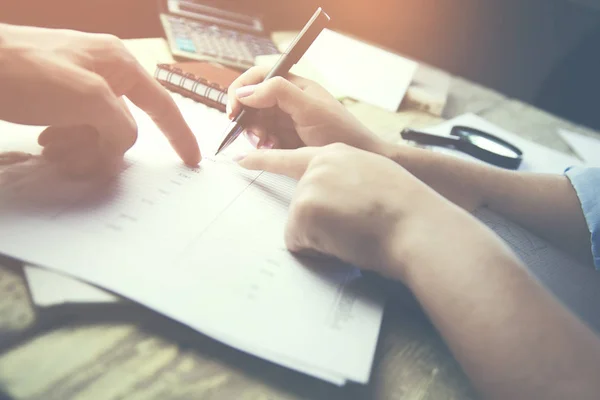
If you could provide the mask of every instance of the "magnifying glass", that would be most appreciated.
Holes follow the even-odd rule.
[[[450,136],[446,136],[436,135],[410,129],[404,129],[401,133],[403,139],[425,145],[429,145],[449,147],[463,152],[481,160],[500,167],[508,169],[518,169],[522,161],[522,151],[515,146],[497,137],[482,131],[472,128],[464,126],[455,126],[451,129]]]

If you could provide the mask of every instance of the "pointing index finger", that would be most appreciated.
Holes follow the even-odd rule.
[[[246,157],[239,161],[239,165],[247,169],[264,171],[287,176],[298,180],[304,175],[310,163],[317,153],[318,148],[312,147],[304,147],[299,149],[289,150],[258,150],[250,153]]]
[[[197,165],[201,159],[200,150],[196,138],[185,121],[180,111],[169,93],[138,64],[137,64],[132,74],[136,75],[132,77],[135,82],[126,95],[131,101],[148,114],[161,130],[168,140],[173,148],[184,162],[189,165]]]

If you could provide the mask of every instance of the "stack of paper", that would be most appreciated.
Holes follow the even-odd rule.
[[[205,158],[198,169],[183,166],[151,120],[137,108],[130,106],[139,126],[139,140],[128,153],[123,171],[116,179],[78,182],[64,180],[40,161],[39,165],[16,165],[1,175],[0,208],[0,252],[34,265],[44,266],[103,288],[144,305],[236,348],[301,372],[339,384],[349,381],[368,382],[382,317],[383,299],[366,284],[356,268],[331,261],[297,258],[287,251],[284,244],[284,230],[288,206],[296,182],[290,179],[256,171],[244,171],[228,159],[235,152],[244,150],[243,140],[218,158],[212,157],[228,122],[222,113],[176,96],[179,106],[201,143]],[[0,135],[0,146],[4,149],[20,148],[18,127],[7,124]],[[21,140],[35,141],[31,136],[21,134]]]
[[[574,260],[516,224],[486,210],[478,210],[475,215],[489,226],[513,248],[537,278],[575,313],[600,333],[600,315],[593,306],[598,303],[597,286],[600,282],[600,274],[580,265]],[[569,166],[582,164],[580,160],[529,141],[496,126],[473,114],[466,114],[426,130],[431,133],[447,135],[453,125],[467,125],[496,135],[520,147],[524,152],[523,170],[560,174]],[[94,302],[99,303],[115,302],[123,300],[97,288],[63,275],[28,265],[25,269],[34,302],[39,305]],[[248,257],[256,250],[252,243],[254,230],[249,229],[247,246],[243,245],[235,248],[251,247],[240,253],[245,260],[231,263],[227,271],[239,271],[243,277],[236,280],[221,276],[218,272],[208,274],[210,283],[221,278],[221,288],[240,293],[258,281],[260,285],[245,293],[250,297],[267,294],[267,299],[275,297],[270,281],[269,268],[253,268],[252,265],[263,265],[265,257]],[[360,337],[363,355],[357,358],[369,366],[381,312],[379,299],[369,294],[359,298],[360,307],[353,309],[353,318],[357,318],[368,326],[364,333],[359,330],[354,331],[356,340]],[[280,359],[280,355],[270,353],[267,349],[256,347],[247,343],[237,343],[235,338],[226,338],[215,332],[214,336],[244,350],[336,383],[342,383],[348,376],[321,368],[321,364],[303,359]],[[584,161],[595,154],[593,138],[575,136],[563,133],[565,138],[575,150],[580,150]],[[210,125],[198,111],[195,103],[184,101],[179,97],[178,102],[193,127]],[[227,258],[223,246],[217,243],[212,255],[206,255],[205,259],[214,261],[221,269]],[[223,229],[215,237],[227,237],[230,225],[243,230],[236,219],[243,211],[232,213],[229,222],[219,221]],[[355,270],[354,275],[344,272],[330,281],[338,284],[345,279],[360,284]],[[314,288],[307,278],[301,288],[323,294],[329,292],[319,285]],[[215,146],[215,142],[198,131],[198,136],[203,139],[203,145],[209,148]],[[333,309],[337,306],[339,311],[343,304],[358,304],[351,298],[342,303],[333,300]],[[307,318],[305,329],[313,329],[316,323],[313,318]],[[323,316],[321,329],[326,329],[331,320]],[[156,147],[158,157],[164,157],[164,146]],[[248,306],[239,307],[239,313],[228,309],[234,315],[245,312]],[[215,314],[223,312],[224,307],[217,302]],[[215,303],[226,297],[221,293],[214,296]],[[323,275],[315,275],[318,282],[328,281]],[[252,210],[261,209],[259,204],[249,206]],[[280,304],[281,298],[277,297],[276,303],[283,307],[289,306]],[[249,259],[260,259],[256,264],[250,263]],[[192,313],[190,304],[182,306]],[[9,146],[9,149],[17,149],[23,146]],[[264,197],[258,196],[258,202],[264,202]],[[451,154],[471,158],[457,152]],[[279,321],[285,324],[289,316]],[[267,267],[271,266],[274,260],[269,260]],[[347,333],[356,328],[348,327]],[[17,142],[22,142],[22,134]],[[584,153],[592,147],[592,152]],[[244,265],[243,272],[238,267]],[[290,195],[284,190],[285,196]],[[250,271],[245,270],[250,265]],[[205,299],[210,296],[200,296]],[[350,290],[346,284],[346,291]]]
[[[23,270],[26,278],[33,303],[39,307],[48,307],[66,304],[85,304],[116,303],[123,300],[119,297],[93,286],[72,278],[47,269],[31,265],[24,265]]]

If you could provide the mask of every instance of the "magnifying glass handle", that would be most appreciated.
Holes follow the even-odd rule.
[[[416,142],[420,144],[426,145],[449,146],[447,145],[453,146],[457,145],[460,140],[458,137],[454,137],[442,136],[427,133],[407,128],[401,131],[401,135],[403,139]]]

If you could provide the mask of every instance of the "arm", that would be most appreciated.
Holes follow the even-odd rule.
[[[474,384],[489,399],[596,399],[600,390],[600,338],[569,312],[531,277],[512,252],[491,230],[389,159],[342,145],[307,147],[295,150],[268,150],[249,154],[240,163],[243,167],[284,174],[300,179],[289,212],[285,235],[287,247],[294,252],[310,251],[334,256],[359,267],[374,270],[391,278],[403,281],[412,291]]]
[[[380,151],[392,159],[447,198],[468,211],[472,211],[480,207],[486,207],[532,231],[585,262],[591,265],[590,234],[577,196],[567,176],[517,172],[471,162],[433,152],[400,145],[392,145]]]
[[[246,72],[229,87],[229,103],[230,117],[238,112],[243,104],[254,108],[270,110],[276,106],[283,112],[279,114],[280,121],[273,123],[273,114],[269,113],[247,128],[258,136],[255,141],[258,145],[269,142],[279,148],[292,148],[304,146],[320,146],[340,142],[390,158],[450,200],[470,211],[485,206],[511,220],[518,222],[556,245],[588,262],[591,258],[590,237],[577,196],[566,177],[550,175],[517,173],[481,164],[477,164],[453,157],[411,147],[387,143],[372,133],[321,87],[312,82],[298,77],[290,76],[288,80],[272,79],[260,84],[268,70],[256,67]],[[235,94],[242,87],[243,96]]]
[[[491,231],[464,212],[454,212],[438,207],[436,213],[440,221],[438,237],[453,239],[435,242],[436,247],[416,252],[410,249],[425,248],[414,243],[403,245],[404,239],[397,239],[395,271],[403,271],[402,278],[415,295],[476,387],[488,398],[497,399],[596,399],[600,390],[600,382],[597,378],[600,370],[600,339],[575,317],[566,310],[528,274],[515,257]],[[451,228],[444,233],[443,227]]]

